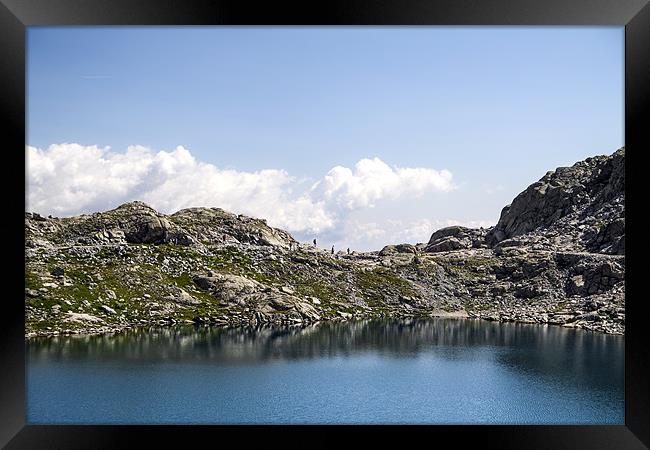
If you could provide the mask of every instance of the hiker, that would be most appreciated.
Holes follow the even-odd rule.
[[[334,244],[331,249],[331,253],[333,256],[334,252]]]
[[[316,239],[313,239],[313,245],[316,246],[317,244],[317,243]]]
[[[350,252],[350,248],[347,248],[347,253],[349,256]]]

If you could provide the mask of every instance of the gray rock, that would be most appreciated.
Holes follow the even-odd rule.
[[[164,297],[164,300],[171,301],[183,305],[197,305],[202,303],[202,302],[182,289],[180,288],[174,287],[171,295]]]
[[[298,247],[298,242],[286,231],[268,226],[266,220],[250,218],[244,215],[236,215],[219,208],[188,208],[179,211],[168,218],[175,224],[184,228],[192,228],[195,240],[223,244],[238,244],[242,243],[265,246],[274,246],[283,248]]]
[[[269,300],[269,304],[276,310],[281,311],[285,311],[289,310],[293,308],[293,304],[285,298],[281,297],[271,297]]]
[[[570,167],[561,167],[549,172],[537,182],[530,186],[516,197],[511,204],[503,208],[499,221],[486,237],[488,243],[493,246],[505,239],[520,236],[526,239],[532,235],[554,232],[560,244],[575,251],[592,251],[613,254],[624,254],[624,179],[625,151],[623,147],[610,156],[596,156],[579,162]],[[588,223],[599,224],[595,230]]]
[[[116,314],[116,311],[112,308],[106,305],[101,305],[100,308],[105,313],[113,315]]]
[[[567,293],[570,295],[575,295],[579,294],[583,291],[584,285],[584,279],[583,275],[577,275],[570,278],[567,283]]]
[[[292,287],[286,286],[282,286],[280,289],[281,292],[289,294],[294,294],[295,292],[295,291]]]
[[[418,251],[415,245],[409,244],[400,244],[396,245],[388,245],[382,248],[382,249],[379,253],[380,256],[386,256],[398,254],[402,253],[409,254],[416,254]]]
[[[468,247],[459,240],[453,237],[447,237],[427,246],[426,251],[431,253],[449,251],[456,250]]]
[[[106,322],[102,319],[88,314],[82,313],[75,313],[68,310],[66,317],[63,321],[70,322],[91,323],[102,324]]]
[[[425,248],[425,252],[433,253],[451,251],[461,249],[477,248],[485,246],[485,237],[488,230],[480,229],[475,229],[459,226],[450,226],[436,231],[432,235]]]

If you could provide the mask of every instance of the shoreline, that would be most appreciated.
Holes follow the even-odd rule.
[[[343,322],[352,322],[368,320],[393,320],[416,319],[424,320],[431,319],[478,320],[503,324],[508,323],[530,325],[549,326],[580,330],[587,332],[616,336],[625,336],[625,332],[604,331],[586,327],[581,324],[574,324],[574,322],[567,324],[552,323],[529,320],[503,319],[496,319],[485,317],[463,311],[454,311],[452,312],[443,312],[427,315],[373,316],[343,317],[307,322],[296,322],[276,323],[272,322],[260,323],[249,321],[232,324],[228,323],[184,321],[160,321],[143,324],[132,324],[121,326],[113,326],[93,329],[81,330],[45,331],[34,332],[25,334],[25,341],[37,338],[45,338],[77,336],[84,337],[118,334],[131,330],[142,328],[162,328],[186,325],[217,327],[228,329],[250,327],[262,325],[277,326],[288,326],[305,327],[324,323]]]

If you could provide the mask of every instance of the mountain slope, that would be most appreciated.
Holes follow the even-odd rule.
[[[548,173],[517,196],[512,203],[504,208],[497,224],[487,238],[493,244],[516,237],[519,241],[532,242],[536,236],[540,240],[554,238],[553,246],[577,251],[585,251],[612,254],[624,254],[624,213],[625,151],[622,147],[611,156],[597,156],[577,163],[570,167],[562,167]]]

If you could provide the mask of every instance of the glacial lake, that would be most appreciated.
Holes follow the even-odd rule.
[[[186,326],[132,330],[115,335],[38,338],[27,341],[27,421],[31,424],[304,424],[308,423],[381,424],[624,424],[624,337],[551,326],[519,324],[460,319],[425,319],[327,323],[304,327],[269,327],[241,329]]]

